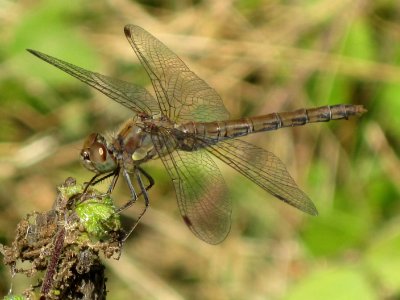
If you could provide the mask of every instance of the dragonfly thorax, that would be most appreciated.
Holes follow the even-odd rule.
[[[121,128],[117,136],[112,143],[112,147],[119,153],[118,159],[121,159],[123,164],[126,169],[131,170],[137,165],[157,157],[157,153],[153,143],[151,134],[147,128],[149,126],[134,118],[125,123]]]

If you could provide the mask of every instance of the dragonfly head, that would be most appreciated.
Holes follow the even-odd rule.
[[[89,170],[98,174],[107,173],[112,171],[116,169],[117,165],[116,160],[112,152],[108,150],[107,146],[107,142],[105,138],[101,135],[96,133],[92,133],[85,139],[80,155],[81,162],[85,168]]]

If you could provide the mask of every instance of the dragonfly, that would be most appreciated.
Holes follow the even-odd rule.
[[[184,222],[194,235],[210,244],[217,244],[223,241],[230,231],[232,206],[227,194],[227,186],[219,169],[213,158],[217,158],[243,175],[275,197],[304,212],[314,216],[318,214],[316,207],[308,196],[299,188],[281,160],[271,152],[238,138],[251,134],[283,128],[333,120],[345,119],[363,114],[366,110],[362,105],[342,104],[310,108],[230,120],[229,113],[217,92],[187,67],[179,57],[158,39],[142,28],[136,25],[125,25],[124,32],[126,37],[150,79],[154,90],[155,96],[143,87],[87,70],[38,51],[27,49],[34,55],[91,86],[132,111],[132,116],[112,138],[106,138],[98,133],[92,133],[86,139],[80,154],[80,158],[84,166],[95,174],[88,184],[93,185],[108,177],[113,177],[107,193],[112,192],[120,175],[128,185],[131,194],[129,200],[119,211],[133,205],[139,197],[143,196],[145,206],[137,221],[143,216],[149,205],[148,191],[154,184],[154,180],[141,166],[150,160],[160,159],[169,175],[175,189],[178,207]],[[132,181],[132,177],[137,181],[136,190]],[[126,235],[125,239],[132,233],[133,228]]]

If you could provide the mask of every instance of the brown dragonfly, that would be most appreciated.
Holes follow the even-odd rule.
[[[227,196],[227,187],[219,170],[211,156],[216,157],[242,174],[277,198],[311,215],[318,215],[317,209],[309,198],[296,184],[279,158],[272,153],[238,138],[249,134],[318,122],[341,119],[347,119],[352,116],[358,116],[366,111],[362,105],[340,104],[265,115],[232,120],[219,95],[203,80],[190,70],[180,58],[160,41],[141,27],[134,25],[127,25],[124,29],[125,35],[149,76],[155,92],[156,98],[143,87],[95,73],[37,51],[27,49],[31,53],[91,86],[132,111],[134,116],[125,123],[115,137],[108,139],[97,133],[91,134],[85,141],[81,154],[81,160],[86,168],[97,173],[88,184],[95,184],[107,177],[114,177],[107,192],[111,193],[120,174],[126,181],[131,193],[131,198],[119,211],[131,206],[142,195],[146,206],[137,221],[142,217],[149,204],[148,189],[154,184],[154,180],[141,168],[142,164],[150,160],[160,158],[173,182],[181,215],[185,223],[197,237],[210,244],[217,244],[224,240],[229,232],[231,224],[231,203]],[[137,181],[140,191],[136,192],[131,180],[131,173]],[[147,187],[141,176],[147,177]]]

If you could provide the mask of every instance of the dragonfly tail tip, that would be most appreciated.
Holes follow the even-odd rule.
[[[362,105],[357,105],[356,108],[356,114],[359,116],[367,112],[368,110]]]

